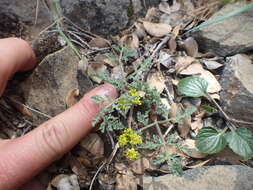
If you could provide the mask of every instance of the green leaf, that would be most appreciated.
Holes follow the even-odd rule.
[[[105,101],[104,97],[103,97],[99,95],[94,95],[96,96],[92,96],[91,98],[95,103],[100,104],[98,103],[103,103]]]
[[[207,92],[208,83],[205,79],[197,77],[187,77],[183,79],[178,83],[177,89],[178,87],[178,92],[183,95],[190,97],[199,97],[204,96]]]
[[[197,135],[195,143],[198,150],[203,153],[211,154],[219,152],[223,149],[224,149],[227,144],[227,142],[225,136],[224,137],[223,133],[219,133],[217,130],[211,127],[205,127],[201,129],[200,128],[198,135]]]
[[[227,133],[226,137],[229,147],[237,154],[244,158],[249,158],[253,157],[253,139],[251,131],[247,130],[249,129],[242,128],[240,128],[233,132],[233,131]]]
[[[215,113],[216,111],[217,113],[217,109],[216,108],[209,105],[204,105],[202,106],[205,111],[211,114]]]

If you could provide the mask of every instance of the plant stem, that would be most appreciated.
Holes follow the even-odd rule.
[[[75,47],[67,35],[66,36],[62,29],[62,27],[63,29],[61,20],[62,16],[62,13],[60,5],[59,0],[52,0],[54,1],[49,1],[49,5],[52,12],[53,12],[53,16],[56,23],[56,28],[57,28],[59,33],[67,43],[68,45],[81,60],[82,58],[82,56],[81,55]]]
[[[219,22],[225,19],[227,19],[240,13],[248,10],[252,8],[253,8],[253,2],[238,8],[231,12],[230,12],[227,14],[223,16],[220,16],[209,21],[203,23],[198,26],[193,28],[190,30],[185,33],[187,33],[191,32],[209,25],[212,24]]]
[[[139,128],[139,132],[141,132],[149,128],[154,126],[155,124],[156,126],[156,122],[159,124],[163,124],[171,121],[176,121],[176,122],[188,116],[189,115],[190,115],[196,111],[196,108],[195,108],[187,112],[184,112],[186,113],[180,115],[176,117],[170,118],[165,120],[157,121],[150,124],[140,129]]]
[[[232,121],[232,119],[225,113],[221,107],[215,100],[216,99],[213,99],[208,93],[207,96],[206,96],[208,100],[209,100],[215,104],[215,105],[223,115],[225,118],[230,124],[233,129],[233,130],[237,130],[235,129],[237,128]]]

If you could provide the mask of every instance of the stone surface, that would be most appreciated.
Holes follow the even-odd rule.
[[[0,37],[6,37],[12,35],[10,34],[16,35],[21,33],[23,29],[23,25],[28,25],[27,29],[30,30],[27,32],[37,35],[39,32],[52,23],[52,19],[49,11],[46,7],[45,4],[40,1],[39,2],[38,17],[36,25],[33,24],[35,23],[36,11],[37,1],[25,0],[1,0],[0,3]]]
[[[159,0],[108,0],[62,0],[61,3],[63,10],[64,15],[70,19],[79,26],[97,34],[107,35],[114,34],[120,30],[124,29],[130,21],[135,14],[139,14],[145,12],[146,9],[151,6],[156,5],[161,1]]]
[[[80,89],[82,95],[89,90],[92,86],[91,82],[78,69],[78,65],[79,59],[73,52],[70,48],[66,47],[65,48],[47,56],[42,61],[28,78],[18,86],[18,93],[23,97],[25,101],[24,103],[30,107],[40,111],[41,112],[51,116],[54,116],[64,111],[66,108],[65,98],[70,91],[76,88]],[[33,118],[34,124],[39,124],[49,119],[48,118],[40,114],[33,113]]]
[[[201,50],[206,52],[208,51],[212,51],[221,56],[233,55],[239,53],[245,52],[253,49],[253,10],[249,8],[249,10],[224,20],[217,23],[212,24],[201,29],[193,34],[196,39],[197,40]],[[245,2],[241,2],[234,4],[229,4],[224,7],[219,11],[212,16],[209,20],[222,16],[233,11],[246,4]]]
[[[249,122],[253,122],[253,82],[252,78],[253,74],[253,66],[252,61],[248,58],[243,55],[239,54],[228,58],[228,60],[224,68],[223,73],[221,76],[220,82],[222,87],[222,91],[220,93],[221,97],[221,101],[223,108],[227,114],[236,119],[245,121]],[[253,130],[253,125],[245,125],[239,124],[246,127],[251,127]]]
[[[202,167],[185,171],[183,176],[168,175],[157,177],[146,177],[142,180],[144,185],[143,188],[145,190],[194,190],[200,189],[205,190],[253,190],[253,169],[248,167],[242,166],[223,166],[219,165],[221,166]]]

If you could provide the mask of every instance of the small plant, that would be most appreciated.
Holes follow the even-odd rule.
[[[96,76],[101,78],[104,81],[112,84],[116,86],[120,94],[120,96],[115,100],[111,100],[107,97],[96,96],[92,99],[97,103],[106,102],[110,103],[106,107],[102,108],[100,112],[94,119],[93,125],[99,125],[101,132],[110,131],[114,131],[118,135],[117,140],[123,156],[130,160],[135,160],[141,157],[141,151],[144,149],[152,149],[157,148],[158,154],[152,161],[156,164],[160,164],[167,163],[172,173],[181,174],[182,170],[180,156],[176,154],[172,154],[167,151],[167,146],[170,145],[183,148],[177,141],[178,140],[168,135],[164,136],[159,125],[167,123],[171,121],[178,122],[183,118],[192,114],[196,109],[192,107],[184,110],[184,113],[174,118],[168,118],[168,109],[161,101],[160,95],[156,89],[152,89],[145,81],[144,75],[149,71],[152,66],[152,58],[144,58],[141,62],[133,64],[133,72],[126,77],[115,80],[110,77],[110,73],[106,72]],[[116,60],[120,63],[123,70],[123,64],[129,64],[136,55],[137,52],[124,46],[114,46],[113,48],[114,54],[107,55],[112,59]],[[146,138],[145,132],[154,127],[156,132],[151,140]]]
[[[196,138],[196,146],[200,152],[211,154],[219,152],[224,149],[227,145],[237,154],[244,158],[248,159],[253,157],[253,139],[252,132],[245,128],[237,128],[233,121],[229,117],[222,109],[217,102],[213,99],[211,97],[207,92],[208,83],[204,79],[197,77],[188,77],[181,80],[178,85],[178,89],[179,93],[185,96],[190,97],[205,97],[209,100],[214,103],[214,104],[222,113],[229,124],[228,126],[221,130],[218,130],[212,127],[205,127],[199,130],[198,134]]]

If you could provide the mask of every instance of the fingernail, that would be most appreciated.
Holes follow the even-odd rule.
[[[104,96],[108,96],[114,99],[118,96],[118,94],[116,88],[112,85],[107,83],[105,84],[104,84],[94,89],[95,90],[96,90],[95,94],[97,95]]]

